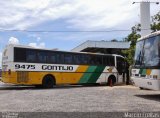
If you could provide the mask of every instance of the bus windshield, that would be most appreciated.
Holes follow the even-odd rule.
[[[136,45],[135,60],[135,66],[151,67],[159,66],[160,64],[160,35],[152,37],[151,37],[144,40],[138,41]]]
[[[144,40],[137,42],[136,46],[135,59],[135,66],[140,66],[142,61],[143,54],[143,50]]]

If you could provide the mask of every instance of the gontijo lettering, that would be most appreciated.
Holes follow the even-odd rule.
[[[72,71],[73,70],[73,66],[57,66],[53,65],[55,66],[51,65],[42,65],[42,70],[68,70]]]

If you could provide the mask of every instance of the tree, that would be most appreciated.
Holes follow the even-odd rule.
[[[123,50],[122,53],[126,56],[126,60],[129,64],[130,65],[134,64],[133,63],[133,60],[135,51],[135,47],[137,39],[140,38],[140,34],[137,32],[140,32],[140,24],[139,24],[137,25],[136,25],[131,28],[132,30],[132,31],[125,39],[125,41],[130,42],[130,48],[127,50]]]
[[[151,29],[153,32],[160,30],[160,10],[156,15],[152,16],[152,20]]]

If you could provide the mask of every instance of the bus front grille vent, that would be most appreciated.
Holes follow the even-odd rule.
[[[29,79],[29,75],[28,72],[17,72],[17,82],[19,83],[23,82],[27,83]]]

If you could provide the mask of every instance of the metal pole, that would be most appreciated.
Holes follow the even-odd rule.
[[[140,2],[134,2],[131,4],[140,3],[140,16],[141,30],[141,36],[144,36],[151,33],[150,20],[150,3],[154,3],[158,5],[160,3],[158,2],[151,2],[147,1],[144,1]]]

